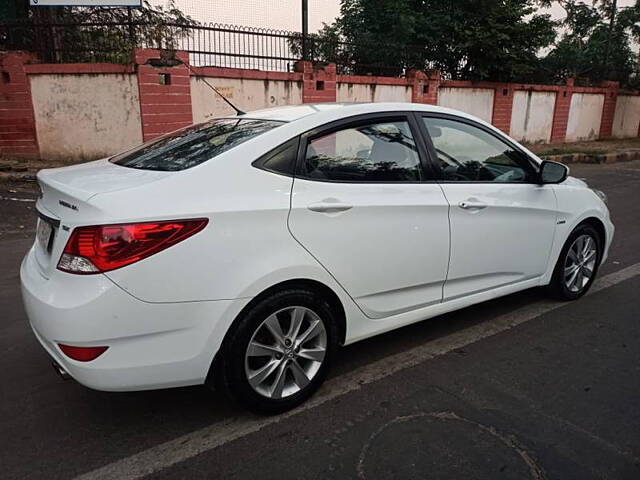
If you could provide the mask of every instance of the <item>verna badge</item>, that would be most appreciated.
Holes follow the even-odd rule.
[[[78,211],[78,207],[63,200],[59,200],[59,203],[60,205],[73,210],[76,211]]]

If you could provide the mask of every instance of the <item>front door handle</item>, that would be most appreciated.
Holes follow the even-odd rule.
[[[462,201],[457,205],[461,208],[467,210],[480,210],[485,208],[488,206],[485,204],[480,202],[467,200],[468,201]]]
[[[352,205],[345,204],[341,203],[325,202],[319,202],[321,203],[310,204],[307,208],[313,212],[330,213],[334,213],[346,211],[352,208]]]

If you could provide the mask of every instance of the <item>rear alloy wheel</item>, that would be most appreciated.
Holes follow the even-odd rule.
[[[598,233],[592,225],[584,224],[577,227],[571,234],[567,240],[555,268],[552,280],[549,287],[555,296],[565,300],[575,300],[586,293],[594,281],[601,258],[601,241]]]
[[[245,373],[248,382],[257,393],[271,399],[282,399],[297,393],[308,386],[320,369],[325,358],[327,346],[327,334],[323,322],[315,312],[303,306],[292,306],[277,311],[264,320],[252,337],[247,347],[245,357]]]
[[[303,289],[282,290],[259,301],[247,311],[243,313],[225,341],[220,354],[220,367],[217,371],[218,379],[232,398],[251,410],[263,413],[275,413],[291,409],[306,400],[320,385],[326,376],[337,340],[336,315],[328,302],[314,291]]]

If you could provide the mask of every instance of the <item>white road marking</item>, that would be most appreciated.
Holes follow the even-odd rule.
[[[137,453],[76,477],[76,480],[103,479],[138,479],[258,431],[268,426],[318,406],[333,399],[402,370],[512,328],[568,304],[564,302],[552,301],[539,301],[481,323],[427,342],[411,349],[387,357],[327,381],[317,394],[303,405],[292,411],[268,418],[248,415],[216,423]],[[589,295],[618,284],[640,274],[640,262],[600,278],[590,291]]]

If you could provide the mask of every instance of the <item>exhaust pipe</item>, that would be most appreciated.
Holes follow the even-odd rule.
[[[68,380],[70,378],[70,374],[61,366],[55,361],[52,361],[52,365],[57,374],[64,380]]]

